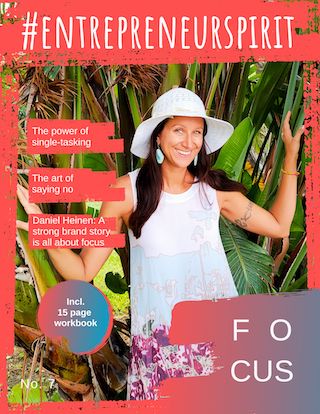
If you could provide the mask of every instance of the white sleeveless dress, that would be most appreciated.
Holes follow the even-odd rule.
[[[212,351],[212,343],[192,344],[183,346],[169,345],[168,336],[171,320],[171,313],[175,304],[182,301],[210,300],[238,295],[229,267],[219,233],[219,217],[220,213],[215,190],[206,184],[194,183],[186,192],[179,194],[171,194],[162,192],[159,204],[156,210],[142,228],[141,238],[137,239],[129,229],[130,250],[131,327],[131,354],[128,377],[128,399],[157,399],[157,388],[162,380],[169,377],[208,375],[213,372]],[[129,173],[131,181],[135,209],[137,204],[136,181],[139,169]]]

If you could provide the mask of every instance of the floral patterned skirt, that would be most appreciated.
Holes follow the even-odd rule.
[[[153,331],[150,336],[138,335],[133,336],[131,340],[131,354],[128,377],[128,399],[133,400],[141,400],[146,399],[150,400],[158,398],[158,389],[161,382],[167,378],[178,377],[203,376],[210,375],[213,371],[213,346],[212,342],[198,344],[180,345],[173,345],[169,343],[168,334],[169,328],[162,325]]]

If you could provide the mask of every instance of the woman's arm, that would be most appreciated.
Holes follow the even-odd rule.
[[[302,126],[293,138],[289,125],[290,113],[289,111],[285,118],[282,131],[282,137],[285,147],[285,157],[283,165],[283,171],[280,184],[273,204],[269,211],[262,208],[252,202],[239,192],[217,192],[218,196],[218,200],[221,208],[221,214],[238,225],[252,232],[275,238],[286,237],[289,235],[290,229],[294,214],[296,205],[297,187],[297,180],[296,169],[301,136],[304,130]]]
[[[83,248],[79,256],[70,249],[60,249],[48,249],[49,256],[54,266],[64,279],[69,280],[76,280],[91,281],[96,275],[111,253],[114,248]],[[127,217],[131,213],[133,206],[132,194],[129,176],[124,176],[119,178],[113,188],[125,188],[125,201],[120,201],[104,202],[101,207],[100,216],[107,217],[115,217],[117,221],[117,229],[110,234],[120,233],[123,221],[123,217]],[[29,202],[28,190],[18,185],[18,197],[27,214],[43,214],[38,205]],[[17,221],[17,227],[28,231],[28,223]]]

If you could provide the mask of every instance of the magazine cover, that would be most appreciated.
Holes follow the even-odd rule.
[[[37,413],[151,413],[284,414],[318,413],[320,409],[318,382],[320,369],[319,288],[319,188],[319,14],[317,1],[272,1],[250,0],[237,4],[201,1],[187,4],[164,2],[157,4],[144,1],[106,4],[56,0],[51,4],[30,0],[0,4],[1,102],[1,173],[0,258],[4,279],[0,312],[3,320],[0,361],[0,412]]]

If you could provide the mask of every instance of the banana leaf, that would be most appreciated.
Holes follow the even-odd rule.
[[[304,259],[305,259],[307,252],[306,237],[304,237],[304,239],[300,247],[300,248],[291,264],[285,276],[279,291],[283,292],[287,291],[290,287],[291,282],[295,279],[297,272],[298,269]],[[296,278],[297,281],[300,278]]]
[[[256,86],[250,108],[249,115],[257,132],[260,129],[272,108],[281,91],[281,88],[291,67],[292,63],[288,62],[268,62],[265,66],[261,76]]]
[[[240,179],[249,146],[251,142],[253,130],[253,125],[251,120],[248,116],[238,125],[231,136],[227,142],[222,148],[216,161],[214,165],[214,169],[221,169],[225,171],[229,177],[233,179],[238,181]]]
[[[18,230],[19,240],[22,249],[24,253],[26,262],[28,265],[31,273],[33,274],[34,282],[36,285],[36,289],[39,293],[41,298],[49,288],[54,286],[59,282],[59,278],[56,272],[54,271],[50,261],[49,260],[47,251],[38,249],[34,249],[32,250],[29,246],[28,236],[28,232],[24,230]],[[23,221],[27,221],[27,217],[21,204],[18,201],[17,215],[18,219]]]
[[[20,324],[29,326],[33,328],[37,329],[36,317],[38,306],[38,302],[35,290],[33,286],[27,282],[16,280],[15,293],[15,309],[14,320]]]

